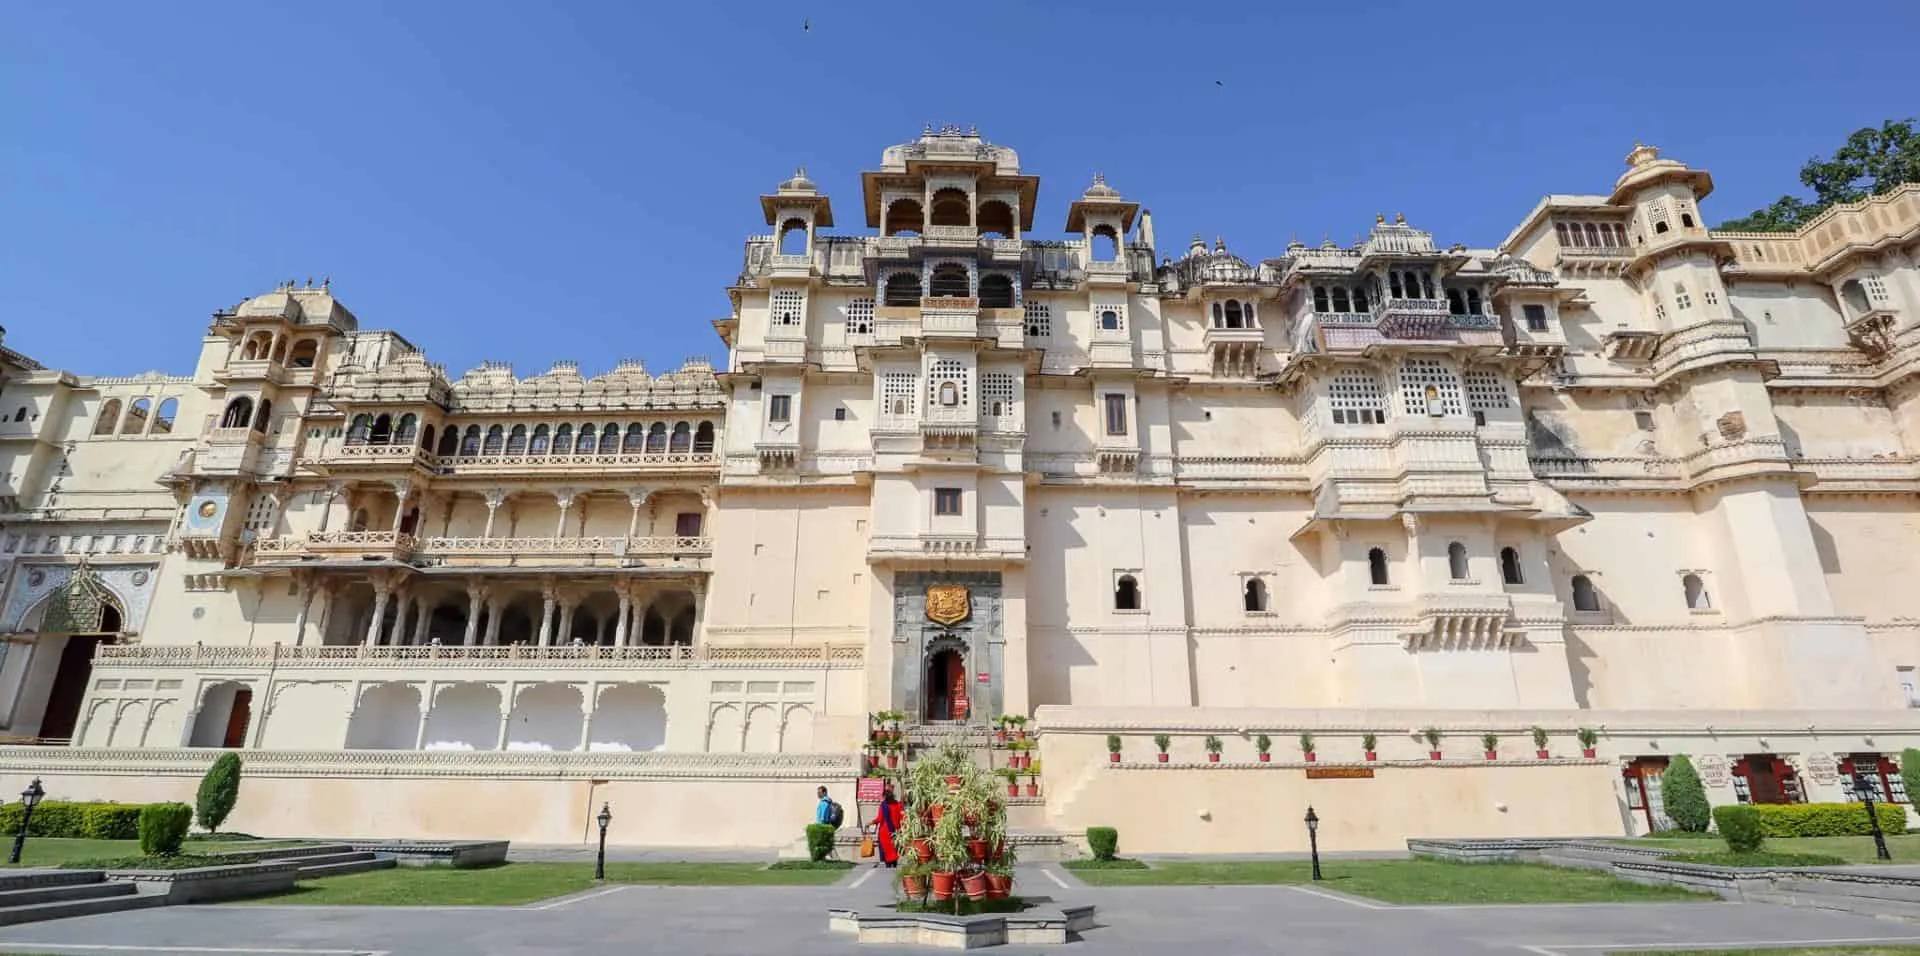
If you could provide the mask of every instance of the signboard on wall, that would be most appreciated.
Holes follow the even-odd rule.
[[[883,797],[886,779],[881,777],[862,777],[857,781],[856,802],[863,803],[878,803]]]
[[[1372,779],[1375,771],[1370,767],[1327,767],[1308,767],[1305,772],[1307,779]]]
[[[970,712],[970,699],[966,696],[956,696],[953,700],[952,707],[953,719],[959,720],[963,720],[967,718]]]
[[[985,684],[990,682],[990,674],[986,672],[979,672],[976,676],[977,683]]]

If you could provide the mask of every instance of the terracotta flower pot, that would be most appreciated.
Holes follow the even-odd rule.
[[[961,878],[962,890],[969,899],[977,901],[986,897],[987,891],[987,881],[983,871],[971,871]]]
[[[955,874],[951,872],[933,872],[931,876],[931,897],[936,900],[947,900],[952,898],[955,878]]]
[[[1430,750],[1430,759],[1435,761],[1442,759],[1442,753],[1438,750]]]
[[[987,841],[980,839],[966,841],[967,852],[971,860],[976,863],[982,863],[986,862],[988,846]]]
[[[1485,760],[1497,760],[1497,751],[1493,750],[1487,750],[1485,753]]]
[[[1583,757],[1589,759],[1594,759],[1596,752],[1594,748],[1583,748],[1582,753]]]
[[[945,806],[940,804],[933,804],[929,810],[931,822],[937,825],[946,811]]]
[[[911,898],[925,897],[927,891],[925,878],[914,875],[902,875],[901,884],[904,894]]]
[[[1109,757],[1111,763],[1119,763],[1121,759],[1121,754],[1117,752],[1110,752]]]
[[[959,776],[946,776],[944,781],[949,792],[956,792],[960,789],[963,779]]]
[[[1161,752],[1157,754],[1157,762],[1165,763],[1169,761],[1169,754],[1165,752]]]
[[[1368,762],[1373,762],[1377,760],[1377,752],[1370,750],[1365,751],[1365,760]]]
[[[886,758],[886,763],[889,768],[897,768],[899,759],[898,755],[893,753],[889,753]]]
[[[1019,797],[1019,785],[1016,783],[1010,783],[1007,788],[1009,797]]]
[[[1025,788],[1025,796],[1030,797],[1037,797],[1040,795],[1039,790],[1039,784],[1035,781],[1030,781]]]
[[[911,841],[911,850],[920,862],[931,862],[932,854],[930,840],[922,838]]]
[[[1004,899],[1009,896],[1013,880],[1010,875],[989,873],[986,876],[986,899]]]
[[[1261,763],[1271,763],[1271,754],[1267,752],[1260,752],[1258,755],[1258,761]]]
[[[1211,763],[1217,763],[1220,761],[1221,755],[1216,752],[1208,752],[1208,761]]]
[[[867,755],[865,758],[867,769],[871,770],[877,768],[879,764],[879,757],[876,755]]]
[[[1542,760],[1550,758],[1550,751],[1546,749],[1538,749],[1536,753],[1537,758]]]
[[[1317,754],[1311,750],[1304,753],[1304,758],[1306,762],[1313,763],[1317,761]]]
[[[1027,733],[1023,728],[1015,730],[1015,739],[1022,741],[1027,740]]]

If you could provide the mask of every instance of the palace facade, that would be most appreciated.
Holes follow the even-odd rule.
[[[1904,587],[1920,566],[1920,185],[1836,209],[1793,234],[1725,234],[1702,225],[1711,176],[1638,145],[1609,192],[1547,196],[1494,248],[1468,246],[1383,215],[1357,245],[1296,243],[1249,260],[1217,240],[1162,248],[1149,212],[1098,177],[1035,235],[1040,185],[1010,149],[950,127],[886,150],[851,202],[866,231],[835,234],[833,204],[802,171],[766,195],[719,333],[729,358],[654,375],[634,362],[591,376],[569,361],[527,378],[491,362],[455,378],[397,332],[367,330],[326,285],[289,283],[213,314],[191,375],[89,379],[0,350],[0,718],[18,745],[0,750],[7,778],[43,775],[58,796],[140,799],[189,793],[212,748],[246,749],[250,782],[236,825],[252,832],[579,840],[600,801],[633,807],[623,843],[778,845],[796,838],[814,783],[850,784],[873,711],[901,710],[928,735],[1017,713],[1036,717],[1045,785],[1015,821],[1035,834],[1117,824],[1137,851],[1296,849],[1296,804],[1318,803],[1330,846],[1391,848],[1408,836],[1596,834],[1660,826],[1659,774],[1673,754],[1693,755],[1716,803],[1841,799],[1853,773],[1903,802],[1895,758],[1919,740],[1920,590]]]

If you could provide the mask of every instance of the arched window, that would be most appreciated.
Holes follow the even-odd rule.
[[[1114,597],[1114,606],[1116,610],[1140,610],[1140,594],[1137,580],[1132,574],[1124,574],[1117,579]]]
[[[712,421],[702,421],[695,430],[693,445],[693,452],[701,454],[713,453],[715,441],[715,430]]]
[[[639,423],[630,423],[626,430],[623,440],[621,450],[622,454],[638,454],[642,453],[645,440],[645,426]]]
[[[887,277],[882,295],[884,306],[918,306],[922,296],[920,279],[917,274],[909,272],[896,272]]]
[[[1484,315],[1483,302],[1480,290],[1476,288],[1466,290],[1467,314],[1474,315]]]
[[[1694,227],[1695,223],[1690,213],[1682,212],[1680,217],[1683,227],[1688,228]]]
[[[1670,230],[1669,224],[1663,220],[1654,223],[1654,229],[1657,234],[1664,234]]]
[[[263,433],[267,431],[269,422],[272,416],[272,404],[270,400],[263,398],[260,402],[254,418],[253,426],[255,431]]]
[[[894,201],[889,205],[885,213],[883,234],[887,236],[906,235],[918,236],[923,230],[924,214],[919,201],[909,198],[901,198]]]
[[[378,414],[373,420],[368,435],[369,444],[384,445],[391,443],[393,439],[393,420],[391,415],[387,413]]]
[[[149,398],[141,397],[132,403],[120,428],[118,433],[125,435],[129,434],[134,435],[144,434],[152,403]]]
[[[939,383],[937,400],[940,405],[949,407],[959,405],[959,394],[958,385],[953,381]]]
[[[608,422],[602,426],[598,446],[598,454],[605,455],[618,454],[620,435],[619,426],[615,423]]]
[[[350,530],[358,532],[367,530],[369,522],[369,514],[366,508],[362,508],[354,511],[350,524]]]
[[[1353,311],[1363,313],[1370,311],[1368,292],[1365,287],[1352,289],[1352,296]]]
[[[286,356],[287,343],[285,339],[280,339],[275,343],[271,357],[273,362],[283,364]]]
[[[594,453],[596,447],[597,431],[596,426],[591,423],[586,423],[581,426],[578,432],[575,451],[577,455],[590,455]]]
[[[155,434],[166,434],[171,433],[177,416],[178,400],[168,397],[160,402],[151,432]]]
[[[1465,314],[1466,309],[1464,300],[1459,290],[1450,288],[1445,290],[1449,313],[1455,315]]]
[[[424,428],[419,445],[420,448],[429,451],[433,449],[435,442],[435,427],[430,424]]]
[[[1598,597],[1594,587],[1589,577],[1585,575],[1575,575],[1571,580],[1571,587],[1574,606],[1575,611],[1588,612],[1596,612],[1601,609]]]
[[[1696,574],[1688,573],[1682,579],[1684,595],[1688,607],[1692,610],[1710,610],[1712,606],[1710,598],[1704,586],[1702,579]]]
[[[1245,583],[1243,594],[1243,600],[1244,610],[1248,612],[1263,612],[1267,610],[1267,592],[1264,582],[1258,578],[1248,578]]]
[[[1469,579],[1469,567],[1466,547],[1461,542],[1451,542],[1448,547],[1448,565],[1450,578],[1455,581],[1463,581]]]
[[[1561,246],[1569,246],[1569,232],[1567,223],[1556,223],[1555,228],[1558,240]]]
[[[1092,260],[1106,262],[1117,261],[1119,257],[1119,237],[1111,225],[1099,225],[1093,231],[1090,244]]]
[[[570,454],[573,449],[573,430],[571,424],[561,424],[555,430],[551,450],[553,454],[560,455]]]
[[[509,433],[504,450],[506,455],[517,456],[524,455],[526,451],[527,436],[528,432],[525,424],[515,424]]]
[[[1368,551],[1368,562],[1371,585],[1382,586],[1389,584],[1388,567],[1387,560],[1384,550],[1379,548],[1373,548]]]
[[[92,434],[98,436],[113,435],[117,427],[123,406],[119,399],[109,399],[101,405]]]
[[[482,439],[481,430],[478,425],[469,425],[462,436],[459,451],[460,456],[475,456],[480,454]]]
[[[1334,286],[1331,291],[1331,301],[1332,311],[1339,313],[1345,313],[1353,311],[1350,301],[1349,290],[1343,286]]]
[[[481,450],[482,455],[500,455],[504,451],[505,428],[500,425],[495,425],[488,428]]]
[[[551,444],[549,426],[545,424],[540,424],[535,426],[530,437],[529,454],[536,455],[544,455],[549,452]]]
[[[449,426],[440,436],[438,448],[434,452],[441,457],[451,457],[460,454],[459,441],[459,429]]]
[[[1101,311],[1099,319],[1099,328],[1108,331],[1118,331],[1121,327],[1119,313],[1115,310],[1110,309]]]
[[[393,443],[399,445],[411,445],[416,437],[418,428],[418,417],[412,413],[404,413],[399,419],[393,435]]]
[[[669,452],[675,454],[684,454],[691,450],[692,432],[689,422],[681,421],[674,425],[671,434]]]
[[[1221,303],[1215,302],[1212,306],[1212,325],[1216,328],[1223,328],[1225,324],[1224,321],[1224,311]]]
[[[1601,240],[1599,230],[1596,224],[1587,222],[1584,226],[1586,245],[1592,247],[1599,247],[1605,244]]]
[[[971,283],[966,266],[952,263],[947,263],[935,267],[931,275],[929,285],[929,296],[935,298],[964,298],[971,295]]]
[[[656,422],[649,429],[646,441],[645,452],[655,454],[664,453],[667,449],[667,427],[664,423]]]
[[[1004,275],[995,274],[985,276],[980,280],[980,308],[1012,308],[1014,304],[1014,295],[1012,279]]]
[[[1856,279],[1849,279],[1841,285],[1841,297],[1852,314],[1857,317],[1871,310],[1871,306],[1861,283]]]
[[[980,205],[976,214],[979,234],[983,237],[1012,238],[1015,234],[1013,211],[1007,203],[999,200],[990,200]]]
[[[1510,585],[1518,585],[1523,583],[1518,552],[1514,547],[1506,547],[1500,551],[1500,564],[1503,583]]]
[[[370,414],[362,413],[354,416],[349,425],[346,435],[346,444],[351,446],[365,444],[371,431],[373,419]]]
[[[932,196],[930,224],[936,226],[968,226],[972,224],[970,210],[971,204],[967,193],[963,190],[951,187],[938,189]]]
[[[1229,329],[1240,329],[1245,327],[1245,319],[1241,304],[1234,300],[1228,300],[1224,305],[1224,313],[1225,327]]]
[[[1331,303],[1327,287],[1317,285],[1312,288],[1313,308],[1315,312],[1324,313],[1331,311]]]
[[[316,365],[318,345],[317,339],[305,338],[295,343],[290,353],[289,364],[293,369],[310,369]]]
[[[253,406],[251,399],[243,396],[234,399],[226,406],[221,422],[221,428],[243,428],[248,426],[252,420]]]
[[[803,220],[795,218],[787,220],[781,224],[778,240],[778,251],[779,255],[800,256],[806,255],[807,239],[807,226]]]

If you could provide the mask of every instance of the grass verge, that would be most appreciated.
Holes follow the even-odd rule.
[[[1642,885],[1619,880],[1601,871],[1567,869],[1525,863],[1464,863],[1420,859],[1323,861],[1323,880],[1318,887],[1391,903],[1410,904],[1476,904],[1683,901],[1714,899],[1674,887]],[[1161,862],[1144,869],[1075,869],[1075,876],[1093,886],[1114,886],[1270,884],[1303,884],[1311,882],[1311,865],[1305,861],[1181,862]]]
[[[1848,862],[1838,856],[1761,850],[1756,852],[1742,853],[1723,851],[1688,853],[1667,857],[1664,861],[1739,868],[1821,866],[1843,865]]]
[[[72,861],[60,864],[60,868],[112,870],[173,870],[258,863],[262,861],[257,857],[249,855],[181,853],[173,856],[135,856],[106,859]]]
[[[292,892],[257,900],[279,904],[350,905],[490,905],[507,906],[528,904],[605,885],[595,882],[591,863],[510,863],[489,868],[455,869],[449,866],[400,867],[304,881]],[[606,884],[621,883],[678,886],[816,886],[834,884],[845,874],[845,867],[776,868],[760,863],[608,863]]]
[[[1873,839],[1869,836],[1769,838],[1763,848],[1769,852],[1802,853],[1837,857],[1847,863],[1868,864],[1878,862]],[[1719,840],[1718,834],[1679,836],[1664,832],[1657,836],[1616,841],[1622,845],[1638,847],[1659,847],[1690,853],[1708,850],[1700,841],[1704,838]],[[1920,864],[1920,833],[1885,836],[1893,863]],[[1710,849],[1723,849],[1725,844],[1717,844]]]
[[[1135,859],[1123,858],[1115,858],[1110,860],[1102,860],[1086,859],[1065,861],[1060,864],[1063,868],[1072,871],[1116,870],[1142,870],[1148,868],[1147,864]]]
[[[70,866],[93,861],[118,861],[141,856],[138,840],[104,840],[69,838],[47,838],[29,837],[23,849],[21,867],[53,867]],[[223,833],[222,839],[190,840],[186,848],[197,855],[218,855],[229,852],[284,848],[306,844],[295,841],[228,840]]]

